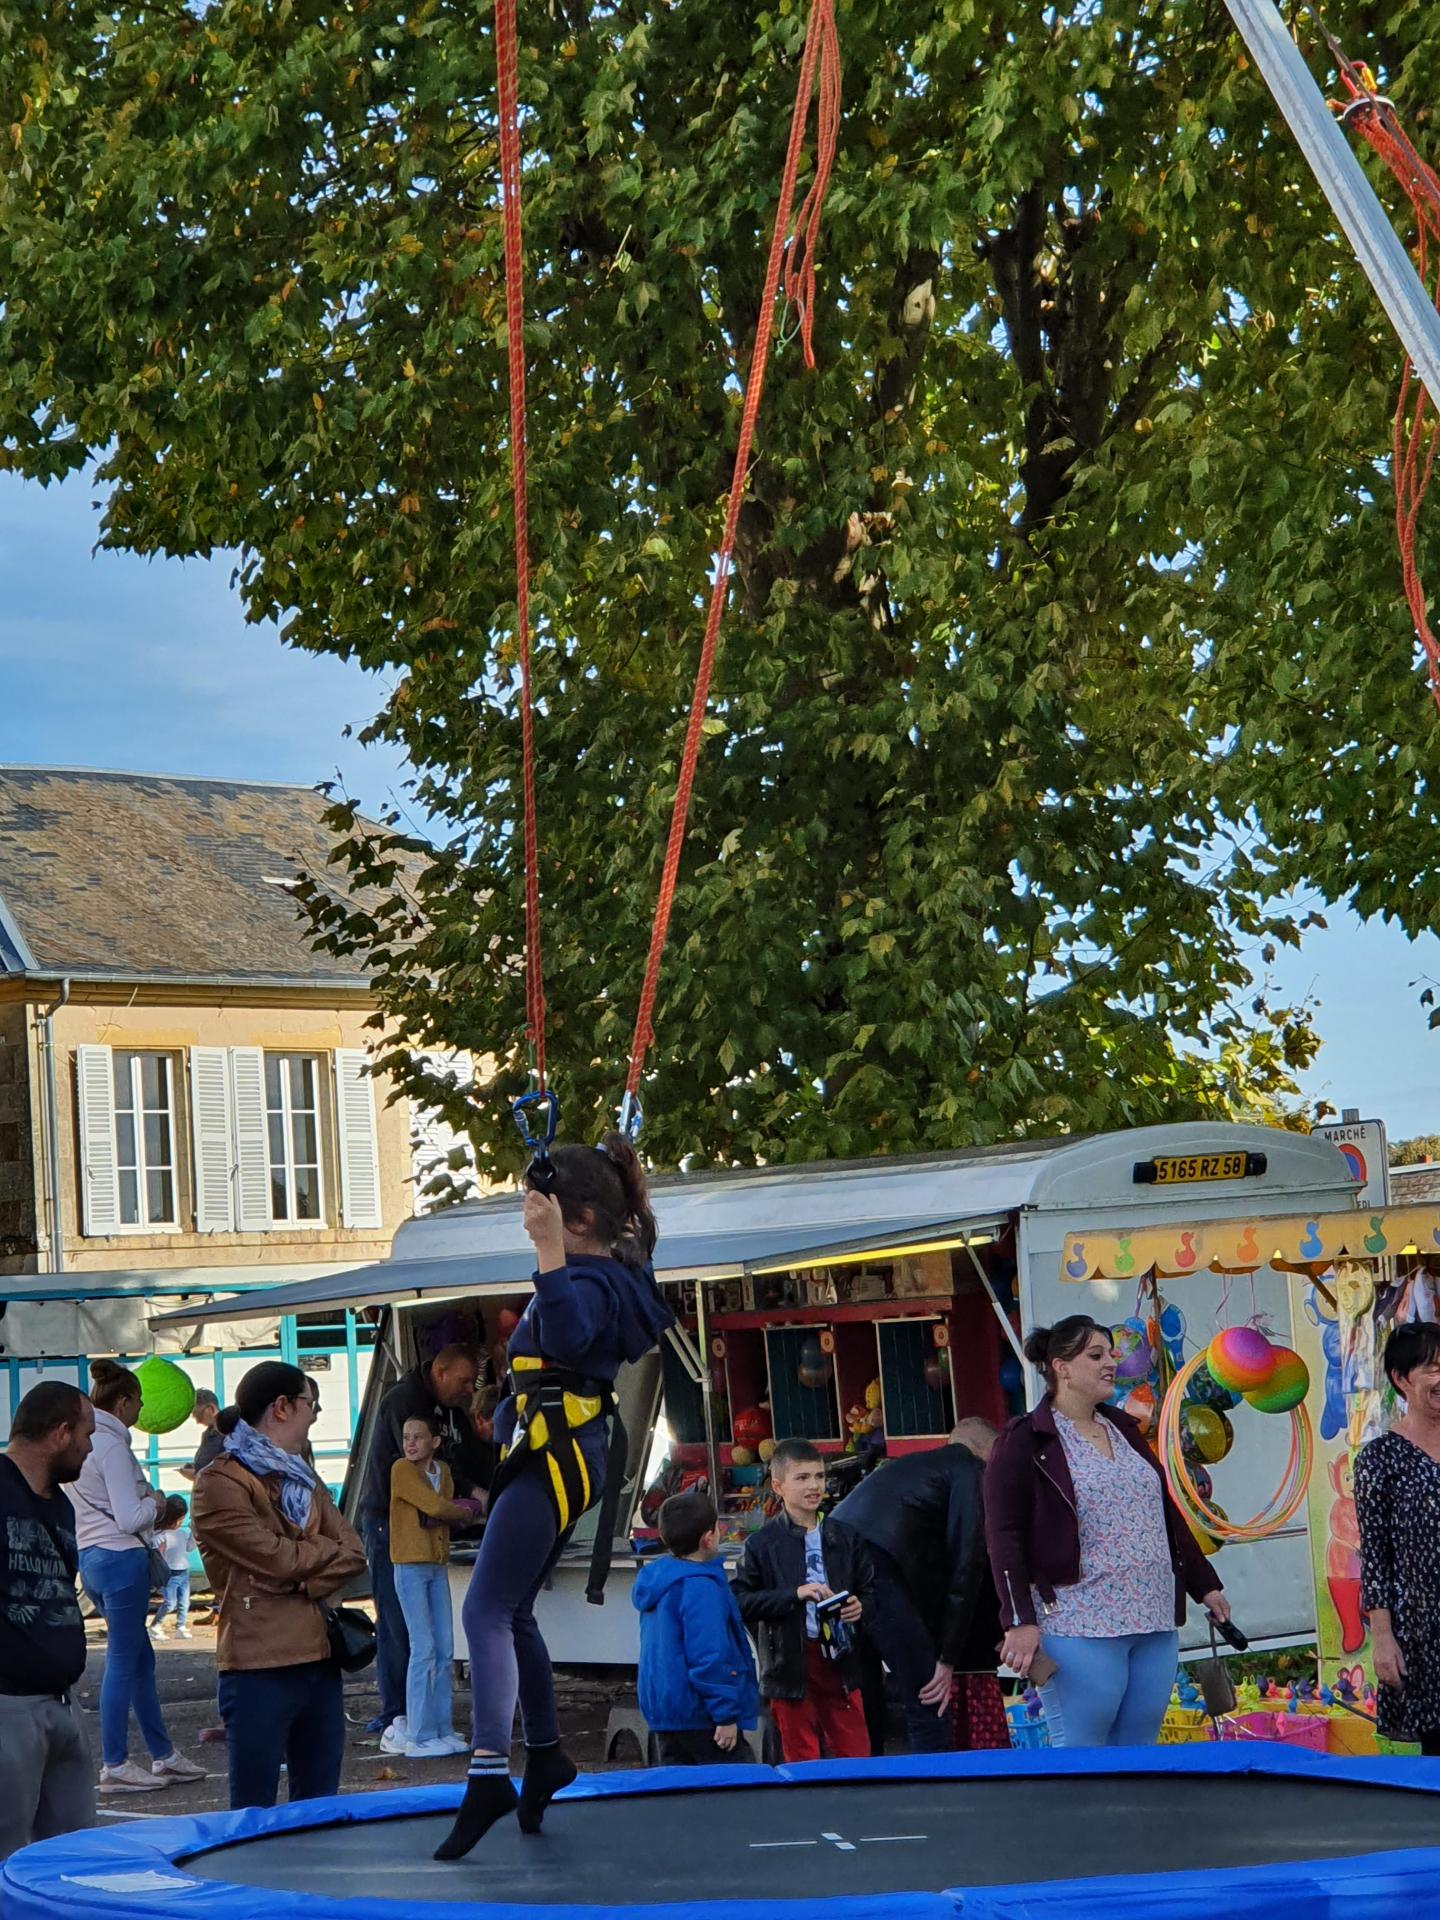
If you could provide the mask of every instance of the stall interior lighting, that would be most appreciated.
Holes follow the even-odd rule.
[[[767,1264],[749,1266],[748,1273],[758,1276],[846,1265],[891,1262],[921,1254],[954,1251],[994,1242],[994,1232],[983,1230],[965,1236],[890,1247],[874,1248],[840,1254],[815,1253],[810,1255],[792,1256]]]

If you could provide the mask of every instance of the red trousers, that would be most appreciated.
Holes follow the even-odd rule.
[[[827,1758],[867,1758],[871,1751],[859,1690],[849,1694],[840,1680],[836,1665],[823,1656],[818,1641],[807,1638],[806,1696],[801,1701],[772,1700],[767,1703],[778,1733],[785,1762],[813,1760],[822,1757],[822,1741]]]

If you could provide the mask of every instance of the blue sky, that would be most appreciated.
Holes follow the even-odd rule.
[[[79,480],[46,490],[0,473],[0,761],[171,772],[309,784],[336,776],[372,811],[397,791],[404,768],[393,753],[343,739],[343,728],[368,721],[383,698],[383,686],[354,666],[285,649],[273,628],[247,627],[229,583],[230,563],[152,561],[92,551],[98,530],[92,487]],[[1413,943],[1395,930],[1333,908],[1327,932],[1309,935],[1300,955],[1283,954],[1274,972],[1280,994],[1316,994],[1324,1046],[1304,1091],[1385,1120],[1393,1137],[1440,1129],[1440,1033],[1430,1034],[1413,980],[1440,980],[1440,939],[1430,934]]]

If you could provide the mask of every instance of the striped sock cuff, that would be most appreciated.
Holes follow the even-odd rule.
[[[508,1777],[508,1761],[505,1757],[496,1755],[472,1755],[467,1771],[467,1778]]]

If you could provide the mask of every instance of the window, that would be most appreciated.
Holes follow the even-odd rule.
[[[120,1225],[130,1227],[178,1224],[176,1200],[174,1104],[172,1062],[166,1053],[116,1051],[112,1058],[116,1157]]]
[[[264,1065],[271,1219],[276,1222],[319,1221],[322,1216],[320,1163],[319,1086],[318,1060],[313,1056],[265,1054]]]

